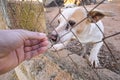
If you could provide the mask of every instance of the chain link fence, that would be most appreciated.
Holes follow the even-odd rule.
[[[59,15],[63,16],[66,21],[68,22],[64,15],[62,14],[61,9],[63,8],[64,2],[65,1],[60,0],[53,0],[51,4],[51,5],[49,5],[44,4],[44,7],[47,9],[52,5],[52,6],[54,5],[58,11],[58,13],[53,16],[55,16],[51,21],[47,21],[47,17],[46,20],[46,25],[45,22],[44,16],[45,16],[44,10],[43,6],[41,9],[41,6],[42,4],[40,0],[8,0],[1,0],[2,9],[4,16],[5,19],[7,23],[9,28],[12,29],[25,29],[33,31],[48,32],[48,34],[51,34],[52,31],[55,30],[55,26],[57,26],[56,19],[57,19]],[[103,31],[102,33],[102,31],[96,23],[91,16],[87,16],[87,17],[79,21],[75,26],[79,25],[83,22],[89,17],[91,19],[101,32],[103,36],[103,37],[102,41],[99,41],[104,43],[104,47],[107,47],[104,49],[107,49],[112,57],[111,57],[114,62],[115,62],[114,65],[115,65],[114,67],[112,63],[109,63],[109,66],[113,67],[113,72],[115,68],[116,70],[117,68],[117,72],[116,73],[120,74],[120,64],[114,55],[112,50],[111,50],[110,46],[106,41],[107,39],[115,36],[120,34],[120,32],[115,32],[117,33],[107,36],[106,37]],[[103,3],[107,0],[101,0],[98,4],[97,0],[79,0],[79,6],[84,8],[86,10],[87,14],[89,14],[89,10],[88,12],[86,5],[91,4],[95,4],[95,6],[90,10],[92,11],[102,4]],[[78,46],[81,48],[77,50],[82,50],[82,48],[83,48],[81,44],[82,44],[79,40],[79,39],[75,33],[70,30],[76,39],[77,41],[74,45]],[[73,58],[69,55],[68,56],[69,58],[73,64],[76,69],[76,71],[79,66],[80,65],[76,65],[78,64],[74,62]],[[91,68],[100,80],[101,80],[101,78],[97,72],[96,71],[96,70],[91,67]],[[103,63],[102,66],[102,68],[106,67],[106,63]],[[62,43],[65,48],[69,50],[69,48]],[[59,51],[55,50],[58,55],[59,55]],[[62,36],[62,37],[68,34],[69,32]],[[88,62],[89,66],[91,65]],[[45,27],[47,24],[47,28]],[[53,45],[50,47],[53,47],[54,43]],[[50,15],[49,15],[50,17],[52,16]],[[101,59],[100,56],[99,58]],[[76,1],[78,0],[74,0]],[[58,2],[60,1],[60,3]],[[99,43],[98,41],[97,43]],[[71,44],[70,46],[72,46]],[[107,68],[109,68],[108,66]],[[77,80],[79,80],[78,78]],[[57,34],[57,31],[56,32]],[[76,45],[77,44],[79,45]]]
[[[111,50],[111,46],[107,43],[107,39],[118,35],[120,34],[120,32],[115,32],[117,33],[107,36],[106,37],[103,31],[102,33],[102,31],[99,26],[98,26],[94,20],[91,16],[87,16],[87,17],[79,21],[75,26],[79,25],[80,23],[81,25],[83,21],[84,22],[88,17],[93,20],[94,23],[98,28],[101,32],[104,37],[103,37],[102,41],[99,41],[104,43],[104,48],[108,50],[109,55],[111,55],[111,58],[114,63],[110,62],[108,64],[106,59],[104,63],[102,63],[102,68],[106,68],[105,67],[114,71],[119,74],[120,74],[120,67],[119,69],[120,65],[120,64],[117,59],[114,55],[113,50]],[[83,7],[86,11],[88,15],[89,13],[89,12],[86,6],[86,5],[93,4],[97,4],[90,10],[92,11],[94,10],[106,1],[107,0],[101,0],[101,1],[97,3],[96,0],[92,1],[93,0],[79,0],[81,7]],[[57,23],[56,22],[56,20],[61,14],[63,18],[68,22],[68,21],[62,13],[61,11],[62,7],[61,6],[63,5],[59,6],[59,4],[55,1],[53,1],[53,2],[57,8],[58,10],[58,14],[57,12],[56,16],[48,23],[50,28],[51,26],[58,26],[53,24]],[[73,33],[71,29],[70,32],[72,32],[76,39],[77,39],[77,43],[70,45],[69,44],[69,47],[73,45],[76,45],[76,47],[78,42],[79,46],[81,46],[79,50],[78,48],[79,52],[81,52],[79,51],[83,49],[82,43],[79,41],[79,39],[74,32]],[[76,64],[78,63],[75,63],[73,58],[69,55],[67,57],[71,58],[70,59],[73,63],[76,69],[77,71],[77,68],[80,67]],[[101,78],[97,72],[95,72],[97,71],[93,69],[93,70],[97,75],[99,79],[100,80],[101,80]],[[64,43],[61,42],[66,49],[70,50],[67,45],[66,47],[64,44]],[[56,27],[52,27],[52,32],[54,29],[54,31],[57,29],[54,28]],[[58,38],[61,38],[68,34],[69,32],[67,33],[61,37]],[[54,48],[55,50],[58,54],[59,56],[59,52]],[[74,50],[72,50],[73,54],[78,53],[76,52],[74,53]],[[101,59],[103,58],[99,56],[99,59]],[[105,54],[104,50],[102,53]],[[76,49],[72,47],[73,49],[77,50],[77,49]],[[59,33],[57,33],[57,31],[56,32],[58,35]],[[69,22],[68,24],[70,25]],[[90,65],[89,62],[88,64]]]

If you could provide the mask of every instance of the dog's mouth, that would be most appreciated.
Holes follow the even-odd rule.
[[[58,35],[56,35],[50,34],[52,35],[48,35],[48,38],[53,42],[57,42],[58,40]]]
[[[55,36],[51,36],[51,39],[53,42],[57,42],[57,38]]]

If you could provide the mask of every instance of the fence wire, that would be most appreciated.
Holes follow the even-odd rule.
[[[77,23],[74,25],[74,27],[72,26],[73,29],[75,26],[79,25],[89,17],[91,20],[92,18],[92,20],[96,26],[97,26],[101,33],[102,33],[103,37],[102,41],[97,42],[95,43],[103,42],[104,44],[107,48],[115,63],[119,65],[116,65],[116,67],[120,72],[120,70],[119,66],[120,68],[119,63],[115,57],[111,49],[108,44],[107,45],[106,39],[116,36],[120,34],[120,32],[118,32],[114,34],[107,36],[105,36],[104,32],[99,28],[101,27],[99,27],[91,16],[87,16],[87,17],[81,20]],[[98,7],[103,3],[105,3],[103,2],[107,0],[101,0],[101,2],[97,3],[89,12],[86,7],[86,2],[85,4],[86,0],[79,0],[81,3],[81,5],[86,11],[88,15],[90,11],[92,11]],[[56,1],[53,1],[54,3],[57,7],[59,11],[59,14],[58,12],[54,18],[53,18],[49,24],[51,27],[53,23],[54,25],[54,22],[59,15],[62,15],[63,18],[68,22],[68,20],[67,20],[63,14],[62,14],[61,9],[61,5],[60,7]],[[82,48],[82,44],[79,39],[76,35],[72,30],[71,28],[70,32],[67,33],[60,37],[59,38],[60,41],[60,38],[64,37],[66,35],[71,32],[72,32],[75,37],[81,45]],[[79,66],[78,67],[77,63],[75,63],[73,59],[68,55],[69,59],[70,58],[74,65],[76,69],[77,70]],[[101,78],[98,73],[97,73],[95,69],[93,69],[94,73],[98,76],[99,80],[101,80]],[[54,31],[56,31],[57,35],[58,33],[57,32],[54,27],[52,27]],[[65,43],[60,42],[65,46],[66,47],[64,44]],[[58,51],[54,48],[56,52]],[[70,24],[68,23],[69,25],[70,27]],[[89,62],[88,64],[90,65]],[[110,65],[112,66],[111,63]],[[51,47],[53,47],[52,45]],[[58,53],[59,55],[59,52]]]
[[[12,0],[14,1],[10,0],[1,0],[3,12],[5,16],[5,18],[7,22],[10,29],[14,29],[18,28],[19,30],[19,28],[26,29],[34,31],[40,31],[41,25],[43,25],[44,21],[43,21],[39,18],[43,18],[44,15],[42,7],[41,9],[40,6],[41,8],[41,4],[40,0],[28,0],[29,2],[30,3],[23,2],[26,0]],[[97,42],[94,44],[101,42],[103,42],[106,47],[107,48],[115,63],[118,64],[120,63],[116,60],[116,58],[113,53],[111,49],[108,44],[107,45],[106,39],[116,36],[120,34],[120,32],[118,32],[114,34],[107,36],[105,36],[104,32],[100,29],[99,25],[97,25],[93,18],[91,16],[87,16],[87,17],[81,20],[76,24],[74,26],[80,25],[80,24],[88,18],[92,19],[92,20],[96,26],[97,26],[101,33],[102,33],[103,37],[102,41]],[[63,7],[64,2],[63,0],[56,1],[58,0],[53,0],[52,2],[59,12],[57,13],[53,19],[51,19],[51,21],[46,24],[50,26],[51,26],[52,29],[55,30],[55,27],[52,27],[54,23],[60,14],[68,23],[68,21],[62,13],[61,10]],[[107,0],[101,0],[101,2],[97,3],[96,0],[93,0],[93,3],[92,0],[79,0],[80,4],[78,5],[84,8],[86,11],[88,15],[89,13],[89,12],[86,7],[86,4],[91,4],[91,3],[93,4],[94,2],[95,6],[90,10],[92,11],[98,7],[99,6]],[[77,36],[72,30],[72,27],[71,30],[67,33],[60,37],[59,38],[59,39],[63,37],[69,33],[72,32],[72,33],[77,40],[81,47],[83,47],[82,44]],[[76,62],[74,62],[74,61],[70,55],[66,56],[69,57],[69,58],[72,62],[76,69],[77,72],[79,66],[78,66]],[[99,75],[96,71],[96,70],[91,67],[91,68],[99,79],[100,80],[101,80],[101,77]],[[117,66],[116,68],[119,70],[120,73],[120,68],[119,68],[120,66],[118,65]],[[55,51],[59,56],[59,51],[55,50]],[[68,48],[64,45],[65,44],[61,42],[66,49]],[[59,4],[59,1],[61,1],[63,4]],[[46,31],[45,28],[46,29],[45,27],[44,30],[42,30],[42,32]],[[69,23],[67,24],[70,26],[72,26]],[[7,11],[7,13],[5,13],[5,10],[7,10]],[[53,47],[54,44],[53,43],[51,47]],[[7,5],[6,6],[6,3],[5,2],[6,1],[7,3]],[[46,7],[46,5],[44,4],[45,6],[43,7]],[[81,76],[83,75],[77,74]],[[49,7],[48,4],[47,7]],[[50,31],[48,31],[48,32],[52,32]],[[8,19],[9,16],[9,21]],[[37,27],[32,27],[35,26]],[[89,62],[88,64],[90,65]],[[74,0],[76,1],[78,0]],[[6,7],[7,6],[7,8],[7,9],[6,8]],[[86,2],[87,1],[89,2]],[[57,34],[57,31],[56,32]],[[48,29],[49,30],[48,28],[47,31]]]

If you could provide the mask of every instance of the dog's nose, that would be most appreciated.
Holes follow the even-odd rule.
[[[49,36],[50,40],[54,41],[55,43],[57,41],[58,35],[59,34],[54,34],[56,35],[52,34],[50,35]]]

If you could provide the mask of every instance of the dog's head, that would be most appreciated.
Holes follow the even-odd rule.
[[[90,26],[91,23],[96,22],[96,23],[105,16],[105,14],[99,11],[90,11],[87,15],[87,12],[82,8],[77,7],[75,8],[70,8],[63,10],[62,15],[61,13],[58,19],[58,23],[59,23],[58,25],[52,33],[51,32],[50,38],[52,41],[57,42],[63,42],[67,40],[69,40],[73,37],[73,33],[78,34],[79,34],[83,31],[85,27]],[[79,23],[80,21],[80,25]],[[82,21],[83,20],[85,21]]]

